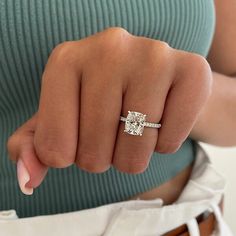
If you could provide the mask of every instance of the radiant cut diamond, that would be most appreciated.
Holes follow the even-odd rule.
[[[125,129],[124,131],[132,135],[138,135],[142,136],[143,130],[144,130],[145,122],[145,117],[147,116],[141,113],[132,111],[128,111],[128,115],[126,119],[125,125]]]

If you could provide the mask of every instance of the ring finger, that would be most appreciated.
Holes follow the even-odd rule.
[[[142,136],[135,136],[131,135],[124,131],[125,127],[125,123],[121,122],[119,126],[115,149],[113,157],[113,164],[116,168],[122,172],[131,173],[140,173],[144,171],[147,167],[149,163],[151,156],[154,151],[158,136],[158,130],[155,128],[144,128]],[[160,121],[164,107],[164,103],[168,88],[167,84],[163,85],[163,83],[159,86],[155,86],[156,79],[144,80],[140,79],[137,83],[133,83],[128,87],[123,99],[122,116],[127,116],[129,111],[136,111],[146,115],[146,122],[158,123]]]

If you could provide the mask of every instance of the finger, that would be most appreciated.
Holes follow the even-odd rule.
[[[134,136],[124,132],[125,124],[124,122],[121,122],[119,128],[113,160],[113,165],[119,170],[123,172],[132,173],[141,173],[147,168],[152,154],[155,148],[158,136],[158,130],[153,128],[144,128],[143,136]],[[165,98],[168,90],[168,83],[161,83],[155,87],[157,78],[149,78],[146,80],[139,80],[128,87],[126,92],[124,96],[122,112],[122,116],[127,116],[128,111],[135,111],[140,112],[147,115],[146,117],[146,121],[156,123],[160,121],[164,105]]]
[[[7,144],[7,148],[10,155],[11,160],[15,161],[17,164],[17,173],[19,185],[23,193],[28,194],[32,194],[34,188],[38,187],[42,182],[46,175],[48,168],[38,160],[37,156],[35,152],[33,144],[34,132],[36,121],[36,114],[19,128],[17,130],[9,139]]]
[[[37,119],[37,111],[35,114],[22,125],[16,129],[14,133],[8,138],[7,147],[7,148],[9,155],[10,160],[11,160],[16,163],[18,159],[19,153],[22,145],[18,145],[20,144],[24,141],[22,138],[22,136],[26,137],[33,134],[35,130]]]
[[[183,67],[178,67],[177,73],[178,77],[173,84],[167,98],[165,107],[161,121],[162,125],[161,129],[160,129],[158,141],[156,147],[156,151],[163,153],[172,153],[178,150],[178,149],[189,134],[202,108],[210,94],[211,82],[211,72],[207,64],[202,57],[194,55],[186,61],[186,56],[182,62],[180,57],[179,61]]]
[[[41,184],[45,177],[47,173],[48,169],[48,167],[41,163],[38,159],[33,146],[33,135],[29,143],[22,147],[22,152],[19,157],[17,164],[17,173],[19,185],[23,193],[27,194],[31,194],[33,193],[33,189],[38,187]]]
[[[122,87],[121,80],[113,73],[107,74],[98,74],[99,69],[94,66],[87,71],[87,75],[84,74],[81,83],[81,92],[80,115],[80,119],[79,138],[76,163],[78,167],[86,171],[98,173],[108,170],[111,164],[114,146],[119,122],[119,118],[122,102]]]
[[[36,128],[34,142],[36,152],[41,162],[48,166],[61,168],[62,167],[66,167],[74,163],[77,145],[79,112],[79,90],[80,76],[78,71],[72,61],[74,61],[74,47],[71,47],[71,43],[67,43],[57,47],[51,55],[43,75],[40,98],[37,127]]]

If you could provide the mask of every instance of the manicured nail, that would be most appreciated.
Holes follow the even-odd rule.
[[[17,163],[17,172],[18,182],[21,190],[24,194],[28,195],[32,195],[33,193],[33,188],[29,188],[25,186],[30,179],[30,176],[25,166],[24,162],[20,159],[19,159]]]

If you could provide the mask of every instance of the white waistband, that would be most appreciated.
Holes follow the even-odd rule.
[[[213,211],[217,211],[217,207],[223,195],[226,183],[224,177],[215,170],[204,151],[199,147],[197,151],[197,155],[191,177],[178,200],[172,205],[162,206],[162,199],[146,200],[133,200],[115,203],[110,204],[95,208],[67,213],[52,215],[17,219],[14,210],[0,212],[0,235],[9,236],[15,235],[22,236],[66,236],[64,235],[73,236],[77,235],[88,236],[102,235],[106,236],[127,235],[143,236],[160,235],[186,223],[192,231],[191,235],[199,235],[196,230],[192,230],[194,224],[193,219],[198,215],[207,210]],[[225,224],[221,216],[218,211],[217,219],[219,223],[217,235],[225,235],[223,236],[233,235]]]

